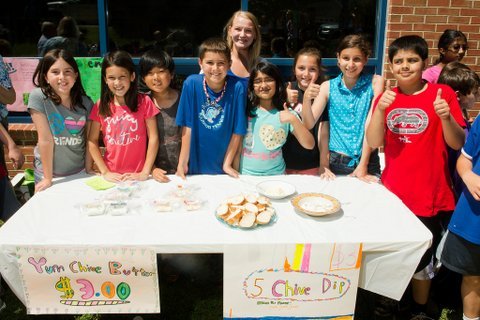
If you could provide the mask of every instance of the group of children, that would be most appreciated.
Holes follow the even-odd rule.
[[[184,178],[189,174],[270,175],[289,173],[313,174],[331,180],[337,175],[348,174],[368,182],[380,180],[433,232],[433,246],[422,259],[412,280],[413,296],[418,319],[425,314],[430,284],[433,275],[432,258],[441,237],[441,231],[454,211],[440,260],[449,268],[463,274],[462,293],[465,319],[480,319],[480,175],[479,120],[470,128],[467,111],[478,98],[479,79],[475,72],[458,62],[466,51],[466,39],[454,32],[447,45],[439,46],[441,71],[437,81],[426,82],[422,77],[428,56],[428,46],[423,38],[416,36],[404,36],[391,43],[388,50],[389,65],[398,86],[394,88],[380,76],[367,74],[364,69],[370,53],[368,44],[362,36],[350,35],[341,41],[337,51],[338,66],[341,72],[337,77],[324,82],[320,51],[313,48],[301,49],[295,58],[293,69],[294,81],[286,83],[275,65],[262,60],[252,65],[247,61],[239,66],[250,66],[247,83],[244,69],[236,67],[237,76],[232,71],[232,54],[241,63],[241,50],[232,47],[255,43],[259,36],[246,18],[236,17],[226,31],[232,38],[231,44],[221,39],[208,39],[199,47],[199,63],[202,73],[189,76],[184,82],[181,94],[174,86],[174,62],[165,52],[154,50],[145,53],[140,60],[140,80],[130,55],[122,51],[107,53],[102,64],[101,98],[95,104],[87,97],[81,83],[78,67],[72,55],[63,49],[52,50],[42,58],[34,74],[37,87],[30,95],[28,107],[38,133],[38,143],[35,152],[36,192],[51,186],[53,177],[75,174],[84,170],[88,173],[98,172],[109,181],[144,180],[151,174],[157,181],[168,182],[168,174],[176,174]],[[384,146],[386,168],[381,173],[377,148]],[[460,186],[455,194],[451,186],[452,177]],[[105,149],[103,156],[98,144],[101,135]],[[458,156],[457,173],[447,162],[455,163]],[[146,94],[139,92],[138,81],[146,90]],[[467,128],[470,132],[464,147]]]

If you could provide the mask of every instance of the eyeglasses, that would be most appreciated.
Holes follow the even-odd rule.
[[[261,83],[264,83],[268,85],[270,85],[276,81],[272,78],[268,78],[262,79],[263,78],[258,78],[254,80],[253,83],[254,86],[259,86],[263,84]]]
[[[448,50],[453,52],[457,52],[461,49],[460,48],[464,51],[467,51],[468,50],[468,46],[466,45],[461,45],[458,44],[454,45],[448,48]]]

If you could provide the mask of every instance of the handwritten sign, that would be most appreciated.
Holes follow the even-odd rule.
[[[14,89],[16,93],[16,99],[15,103],[7,106],[8,110],[13,111],[22,112],[27,111],[28,98],[30,93],[35,87],[33,83],[33,75],[36,68],[38,64],[39,59],[15,58],[3,58],[6,66]]]
[[[7,106],[8,110],[18,112],[23,112],[27,110],[29,94],[35,87],[33,83],[33,74],[39,62],[38,58],[29,59],[25,58],[4,58],[4,61],[14,88],[16,92],[16,102]],[[75,58],[80,72],[82,84],[88,96],[95,102],[100,98],[101,76],[101,65],[103,58]]]
[[[361,244],[280,244],[276,245],[243,246],[239,245],[225,247],[224,260],[224,319],[247,318],[263,318],[314,317],[318,319],[353,319],[361,258]]]
[[[73,314],[96,313],[160,313],[160,306],[158,280],[155,251],[150,249],[128,248],[79,248],[51,247],[45,248],[17,247],[17,254],[25,293],[27,314]]]
[[[88,96],[95,102],[100,98],[101,78],[101,65],[104,58],[75,58],[80,72],[82,84]]]

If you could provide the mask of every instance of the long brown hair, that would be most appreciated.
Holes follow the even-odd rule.
[[[101,75],[102,79],[101,84],[101,93],[99,109],[99,116],[108,117],[112,115],[112,111],[110,105],[114,98],[113,94],[110,90],[106,82],[106,69],[112,66],[120,67],[126,69],[132,76],[132,74],[136,75],[135,66],[131,57],[126,51],[118,50],[106,54],[103,60],[101,70]],[[132,112],[136,112],[138,108],[137,88],[138,89],[137,77],[135,75],[135,79],[131,81],[130,86],[125,96],[125,101],[127,106]]]
[[[72,67],[77,75],[76,80],[70,92],[70,96],[73,110],[76,110],[77,106],[85,109],[83,103],[82,96],[87,96],[81,82],[81,78],[78,66],[71,52],[64,49],[55,49],[46,53],[37,66],[33,75],[33,82],[35,86],[40,88],[44,95],[51,99],[54,103],[58,105],[62,102],[60,97],[47,82],[46,75],[51,67],[58,59],[62,59]]]

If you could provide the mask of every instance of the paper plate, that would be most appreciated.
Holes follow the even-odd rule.
[[[294,197],[291,201],[292,205],[298,210],[309,215],[314,216],[322,216],[331,214],[336,212],[340,210],[341,206],[339,201],[335,198],[331,196],[325,194],[319,193],[303,193]]]
[[[277,180],[268,180],[258,183],[256,186],[257,192],[271,199],[282,199],[292,195],[296,192],[295,187],[291,184],[283,181]]]

